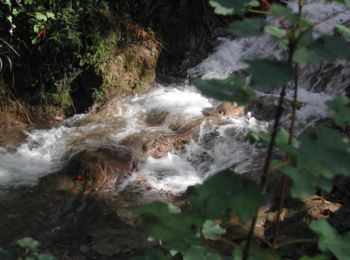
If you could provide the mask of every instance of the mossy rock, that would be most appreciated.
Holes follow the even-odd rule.
[[[71,96],[76,112],[84,112],[95,103],[99,102],[116,95],[142,93],[146,91],[151,87],[156,75],[155,71],[160,50],[159,46],[156,42],[148,41],[136,41],[121,48],[118,44],[112,45],[109,52],[105,55],[103,59],[92,66],[90,66],[81,72],[72,83],[71,90],[72,88]]]

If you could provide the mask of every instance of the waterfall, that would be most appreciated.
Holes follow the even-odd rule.
[[[126,189],[147,195],[153,192],[167,192],[178,195],[189,186],[201,183],[210,176],[226,168],[232,168],[235,172],[243,174],[259,167],[257,160],[259,150],[245,139],[248,132],[268,131],[272,123],[268,120],[257,120],[258,114],[248,110],[245,115],[232,117],[219,114],[218,120],[203,120],[202,110],[219,104],[218,101],[204,96],[193,86],[185,82],[183,83],[166,85],[158,84],[150,91],[144,94],[112,100],[102,111],[76,116],[64,122],[59,126],[48,130],[35,130],[27,133],[27,140],[13,151],[5,147],[0,147],[0,186],[36,185],[41,177],[58,171],[64,167],[72,156],[80,151],[96,149],[107,144],[116,146],[122,145],[124,140],[138,133],[146,135],[150,133],[159,132],[177,135],[178,131],[173,129],[174,124],[184,126],[188,123],[198,121],[197,131],[181,152],[171,152],[160,158],[149,157],[139,161],[137,169],[115,189],[116,193]],[[324,102],[344,93],[345,88],[349,86],[350,72],[347,61],[338,61],[333,64],[324,64],[318,69],[303,69],[299,79],[300,89],[298,99],[301,104],[298,114],[298,133],[319,120],[330,116],[330,112]],[[245,60],[250,59],[270,57],[281,59],[285,54],[278,49],[275,42],[266,36],[230,39],[226,38],[219,38],[220,44],[209,56],[196,66],[188,70],[188,74],[193,77],[224,79],[232,73],[246,69]],[[317,1],[309,1],[304,10],[306,16],[316,21],[320,21],[333,14],[333,18],[329,19],[318,26],[318,32],[329,33],[336,22],[344,21],[350,17],[348,7],[336,3],[322,4]],[[268,93],[256,93],[262,97],[278,97],[279,90]],[[292,90],[287,90],[286,100],[292,100]],[[287,124],[290,117],[286,114],[281,121]],[[286,1],[290,6],[294,6],[293,1]],[[276,23],[271,17],[268,22]]]

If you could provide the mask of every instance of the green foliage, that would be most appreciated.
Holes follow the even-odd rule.
[[[271,250],[267,249],[261,249],[258,244],[253,244],[250,252],[249,259],[250,260],[277,260],[282,259],[276,253]],[[233,260],[241,260],[243,257],[243,246],[241,246],[233,251]]]
[[[49,39],[60,49],[62,50],[64,49],[80,51],[83,47],[82,34],[79,30],[79,17],[80,17],[79,13],[74,10],[69,8],[64,8],[61,12],[57,14],[58,19],[55,25],[55,29]]]
[[[98,102],[102,101],[105,95],[104,94],[103,89],[96,89],[94,88],[91,96],[94,102]]]
[[[233,1],[229,0],[209,0],[210,5],[213,7],[214,7],[216,13],[218,14],[225,15],[229,15],[235,13],[241,13],[245,11],[248,6],[252,4],[254,5],[255,4],[252,0],[252,2],[248,2],[247,0],[237,0]]]
[[[168,205],[160,203],[151,203],[153,204],[146,205],[139,207],[137,211],[141,213],[146,217],[144,221],[144,226],[147,232],[153,237],[161,241],[163,245],[167,247],[170,250],[183,251],[188,249],[188,245],[195,244],[197,239],[196,232],[193,232],[193,222],[197,222],[194,216],[188,214],[182,213],[175,213],[170,210],[169,209]]]
[[[323,255],[317,255],[312,257],[308,256],[304,256],[299,259],[300,260],[329,260],[329,258],[327,256]]]
[[[40,244],[39,242],[29,237],[24,237],[26,238],[23,238],[17,241],[18,245],[22,247],[23,248],[28,248],[30,250],[36,251],[38,247]]]
[[[315,40],[312,46],[312,51],[317,55],[318,55],[321,60],[329,61],[333,61],[337,59],[350,59],[350,54],[349,43],[343,38],[339,36],[326,36],[319,39]]]
[[[220,238],[221,236],[222,235],[226,233],[226,230],[222,228],[219,224],[216,223],[211,220],[206,220],[203,225],[202,233],[205,239],[216,240]]]
[[[347,27],[341,24],[336,24],[336,30],[346,38],[349,38],[350,36],[350,28]]]
[[[40,253],[40,252],[38,248],[40,245],[39,241],[33,239],[33,238],[29,237],[25,237],[17,241],[18,247],[19,245],[22,249],[23,253],[20,254],[20,256],[17,256],[13,253],[3,249],[0,246],[0,259],[9,260],[54,260],[58,259],[50,254]]]
[[[248,36],[254,36],[262,34],[264,32],[264,28],[266,24],[266,20],[259,18],[247,18],[241,21],[235,22],[234,22],[230,24],[226,31],[232,34],[233,35],[245,37]]]
[[[170,260],[171,258],[171,256],[166,254],[160,250],[156,249],[152,249],[147,251],[146,251],[144,255],[141,257],[134,257],[131,259],[136,260]]]
[[[293,10],[289,8],[278,4],[273,4],[269,10],[269,13],[274,16],[279,18],[283,18],[292,23],[295,23],[300,19],[298,15],[292,11]]]
[[[255,97],[255,93],[250,89],[246,87],[245,80],[242,76],[234,75],[223,80],[215,80],[217,79],[208,80],[194,79],[193,81],[200,91],[207,95],[219,100],[223,100],[234,101],[238,103],[245,103],[254,97]]]
[[[332,109],[333,113],[332,117],[336,125],[340,127],[346,127],[348,123],[349,121],[350,123],[350,106],[349,108],[350,101],[348,97],[339,97],[329,102],[327,102],[327,103],[330,109]]]
[[[350,253],[350,232],[344,235],[339,235],[335,229],[325,220],[321,219],[322,220],[315,220],[311,222],[310,227],[312,231],[319,235],[318,247],[321,251],[326,253],[331,252],[337,259],[341,260],[345,260],[349,259]]]
[[[336,25],[335,30],[339,34],[314,36],[313,30],[317,24],[303,17],[302,12],[298,13],[288,7],[274,3],[268,10],[269,14],[282,21],[281,25],[275,26],[267,25],[263,19],[254,17],[231,23],[226,32],[242,37],[265,34],[277,41],[279,48],[283,50],[285,59],[276,60],[267,59],[248,60],[250,79],[248,86],[245,78],[236,73],[224,80],[207,80],[195,79],[194,84],[205,94],[219,100],[237,101],[241,103],[249,102],[250,98],[254,96],[254,90],[271,91],[279,87],[288,88],[293,79],[297,78],[298,69],[307,66],[317,66],[324,62],[330,62],[339,59],[350,59],[349,43],[346,38],[350,36],[349,28],[341,24]],[[212,177],[200,186],[192,187],[187,191],[185,199],[190,203],[190,209],[180,213],[171,214],[166,206],[159,204],[146,206],[141,212],[147,213],[146,228],[155,238],[160,239],[167,250],[176,250],[185,259],[216,259],[216,255],[208,257],[211,252],[201,244],[199,239],[223,240],[227,234],[224,223],[237,216],[244,222],[256,216],[261,200],[262,190],[266,187],[260,187],[229,171],[225,171]],[[327,103],[332,112],[332,118],[336,127],[317,126],[309,129],[296,138],[290,138],[290,132],[278,127],[272,146],[277,149],[278,160],[271,152],[272,161],[266,161],[270,166],[268,172],[277,170],[292,180],[291,195],[297,198],[303,198],[314,194],[318,190],[330,192],[333,187],[333,181],[336,176],[350,176],[350,143],[348,135],[338,131],[345,128],[349,125],[350,116],[349,99],[345,97],[339,97]],[[312,221],[310,227],[319,237],[319,248],[321,252],[333,254],[337,259],[349,259],[350,232],[341,236],[324,220]],[[257,3],[247,1],[209,0],[217,14],[226,15],[234,13],[242,14]],[[263,249],[252,241],[248,259],[280,259],[278,252],[278,245],[271,246],[274,252]],[[271,135],[267,133],[258,134],[259,144],[264,148],[271,143]],[[244,243],[234,246],[233,259],[243,259]],[[329,259],[327,255],[317,255],[313,257],[304,256],[299,259]],[[295,126],[291,122],[291,130]],[[302,1],[299,6],[302,10]]]
[[[0,68],[1,76],[8,81],[15,76],[18,76],[19,80],[14,80],[13,90],[21,98],[25,98],[30,105],[53,105],[65,109],[71,106],[71,98],[66,96],[73,92],[69,89],[57,90],[56,83],[65,81],[65,88],[69,88],[70,78],[74,76],[79,68],[92,66],[104,59],[110,52],[111,48],[119,38],[115,37],[111,40],[109,36],[119,33],[117,23],[111,14],[112,2],[108,0],[69,1],[65,0],[61,1],[27,0],[23,1],[9,0],[1,0],[0,5],[0,20],[1,24],[0,31]],[[16,75],[10,74],[12,67],[16,67]],[[94,98],[100,100],[99,93],[95,93]]]
[[[244,221],[248,220],[253,216],[260,204],[260,192],[259,188],[255,183],[235,174],[229,170],[215,175],[200,186],[191,188],[188,192],[188,200],[196,211],[201,213],[202,215],[212,219],[217,218],[226,220],[230,218],[230,216],[233,211]]]
[[[254,60],[248,61],[249,66],[250,66],[248,70],[252,76],[251,81],[251,86],[258,90],[264,91],[268,91],[272,90],[277,87],[287,83],[291,80],[293,75],[291,66],[287,62],[272,60],[265,59],[261,60]]]
[[[259,189],[255,183],[231,172],[227,170],[208,179],[203,185],[193,187],[186,193],[186,198],[190,203],[190,209],[183,212],[178,208],[172,205],[168,205],[157,202],[139,207],[136,211],[144,215],[144,226],[146,230],[151,236],[160,241],[162,245],[170,251],[174,250],[182,254],[183,259],[221,259],[216,253],[208,251],[201,243],[202,239],[217,240],[221,238],[227,231],[219,223],[214,221],[213,219],[229,220],[230,216],[234,214],[238,215],[244,222],[253,216],[260,203],[260,193]]]
[[[18,56],[20,56],[16,50],[6,41],[0,37],[0,73],[2,73],[7,67],[9,71],[12,71],[13,66],[13,62],[14,56],[20,57]]]

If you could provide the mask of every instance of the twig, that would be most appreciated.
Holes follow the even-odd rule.
[[[274,231],[272,241],[273,248],[276,249],[276,242],[280,232],[280,227],[281,217],[282,211],[284,207],[286,192],[287,192],[288,178],[286,175],[283,175],[279,199],[279,205],[275,220]],[[294,86],[294,93],[292,106],[292,110],[290,126],[289,131],[288,144],[291,145],[293,139],[295,128],[296,119],[297,105],[298,94],[299,68],[297,63],[293,66]],[[296,41],[291,42],[290,51],[290,58],[293,54],[299,40],[299,39],[294,40]],[[298,14],[301,18],[302,10],[304,4],[304,0],[298,0]],[[291,58],[288,62],[292,65],[294,64]],[[298,25],[296,25],[296,29],[300,29]],[[287,159],[289,160],[291,159],[288,154]]]
[[[277,248],[280,248],[284,246],[298,243],[313,243],[318,241],[315,239],[294,239],[296,240],[292,240],[281,243],[277,245]]]
[[[248,9],[248,12],[260,14],[268,15],[269,13],[266,11],[259,10],[255,9]]]
[[[233,247],[233,248],[237,248],[238,246],[238,244],[234,243],[234,242],[223,237],[219,238],[219,241],[221,241]]]
[[[271,6],[271,5],[268,0],[261,0],[261,1],[266,7],[270,8]]]
[[[278,130],[279,123],[283,112],[283,104],[284,98],[286,94],[286,86],[285,84],[282,88],[280,95],[278,106],[276,111],[274,124],[270,142],[269,145],[267,155],[264,166],[260,181],[260,186],[262,190],[263,193],[265,193],[267,180],[268,178],[270,165],[273,153],[273,150]],[[245,248],[243,254],[243,260],[247,260],[249,255],[250,246],[252,238],[253,237],[257,219],[257,212],[256,215],[253,217],[248,236]]]
[[[272,166],[269,170],[269,173],[271,173],[286,165],[287,165],[291,162],[290,158],[286,158],[286,159],[282,161],[273,167]]]
[[[206,24],[211,35],[212,36],[213,36],[213,32],[211,26],[210,26],[208,17],[206,5],[204,1],[205,0],[202,0],[203,7],[205,16]]]
[[[254,234],[254,238],[255,237],[262,241],[261,242],[265,243],[268,247],[272,248],[272,244],[262,236],[257,234]],[[225,225],[225,229],[226,229],[231,226],[235,226],[236,225],[240,227],[245,231],[248,231],[248,229],[242,224],[238,222],[234,223],[229,223]]]
[[[20,55],[7,41],[0,37],[0,41],[1,41],[6,45],[19,57],[20,57]]]

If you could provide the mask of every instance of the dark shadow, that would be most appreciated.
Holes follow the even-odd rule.
[[[97,75],[92,67],[85,70],[79,75],[75,79],[72,83],[71,97],[74,107],[76,113],[82,113],[87,111],[94,101],[92,97],[93,92],[99,90],[103,82],[102,76]]]
[[[73,157],[71,161],[63,171],[42,178],[39,184],[34,187],[24,187],[10,190],[5,194],[1,194],[0,201],[0,246],[10,251],[19,253],[20,249],[16,244],[17,240],[26,237],[31,237],[41,242],[40,251],[50,253],[61,259],[128,259],[132,256],[139,255],[153,245],[147,241],[147,236],[143,231],[128,224],[118,215],[118,209],[129,210],[135,203],[133,194],[112,195],[112,193],[97,189],[114,177],[107,174],[125,174],[128,170],[128,155],[116,150],[113,161],[112,150],[104,148],[94,152],[85,151]],[[91,175],[87,176],[87,171],[92,171]],[[100,176],[95,172],[101,169]],[[84,180],[77,177],[83,175]]]

